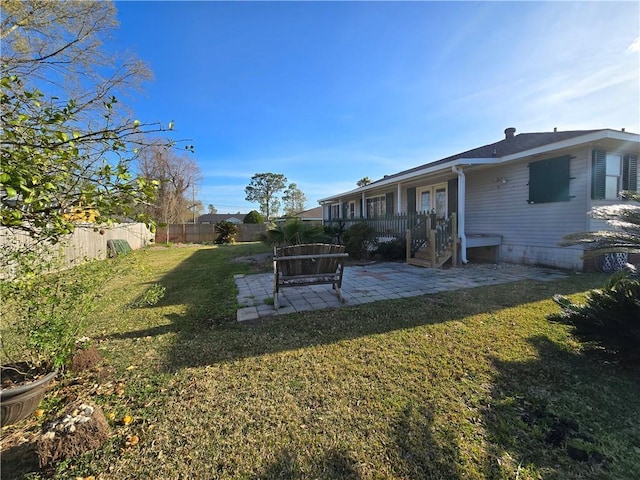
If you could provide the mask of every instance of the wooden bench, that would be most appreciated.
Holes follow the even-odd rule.
[[[274,270],[274,308],[279,309],[279,295],[280,288],[322,284],[331,284],[342,302],[346,302],[341,293],[341,289],[344,267],[344,259],[348,257],[343,245],[315,243],[313,244],[305,244],[274,248],[273,266]]]

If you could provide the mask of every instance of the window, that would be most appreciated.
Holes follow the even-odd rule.
[[[416,203],[419,212],[435,213],[438,219],[445,219],[447,216],[447,184],[440,184],[417,189],[417,198]]]
[[[334,204],[336,205],[331,205],[330,218],[332,219],[336,219],[340,218],[339,205],[340,204]]]
[[[637,191],[638,176],[637,161],[637,155],[632,155],[594,150],[592,158],[592,199],[609,199],[614,200],[618,198],[621,190],[626,190]]]
[[[355,210],[356,206],[355,201],[350,201],[348,207],[348,217],[351,218],[355,218]]]
[[[385,215],[386,211],[386,198],[383,194],[383,196],[373,197],[366,199],[366,206],[367,218],[371,218],[379,216]]]
[[[570,197],[569,193],[570,175],[570,160],[575,157],[567,156],[562,156],[533,162],[529,164],[529,196],[528,203],[532,204],[557,202],[564,201],[569,201]]]

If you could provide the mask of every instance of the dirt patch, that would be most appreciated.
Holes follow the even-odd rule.
[[[245,256],[237,257],[233,259],[233,262],[238,263],[242,263],[249,264],[252,273],[261,273],[270,271],[272,269],[273,255],[272,253],[263,253],[261,254],[257,254]]]
[[[72,371],[77,373],[94,368],[102,362],[102,357],[95,346],[93,346],[88,348],[79,350],[72,358],[70,368]]]

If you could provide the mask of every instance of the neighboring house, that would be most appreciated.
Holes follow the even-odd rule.
[[[222,221],[227,221],[236,224],[242,224],[246,215],[247,214],[241,213],[234,214],[205,214],[198,217],[197,222],[199,224],[214,224],[218,223]]]
[[[588,214],[592,207],[620,202],[619,191],[638,189],[638,156],[640,152],[640,135],[611,129],[515,134],[515,128],[507,128],[503,140],[387,176],[366,186],[320,200],[325,225],[340,222],[346,227],[355,220],[407,215],[422,211],[433,212],[441,221],[456,213],[460,259],[465,262],[477,252],[492,248],[500,261],[528,264],[538,264],[578,270],[583,269],[582,247],[558,247],[563,236],[569,233],[605,229],[606,223],[591,218]]]
[[[287,216],[276,219],[276,223],[282,223],[293,218],[301,220],[302,222],[317,225],[322,225],[323,221],[323,206],[319,206],[314,208],[302,211],[293,217],[289,217]]]

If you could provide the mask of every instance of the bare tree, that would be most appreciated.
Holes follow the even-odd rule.
[[[118,26],[116,7],[109,1],[96,2],[71,0],[62,2],[35,0],[3,0],[2,5],[2,19],[0,25],[0,39],[2,46],[0,53],[0,61],[3,67],[3,75],[20,77],[29,89],[35,86],[53,96],[74,98],[76,117],[89,118],[114,96],[122,96],[152,76],[151,72],[143,62],[132,56],[125,56],[113,51],[105,52],[102,47],[103,43]],[[115,121],[113,114],[111,120]]]
[[[196,203],[192,197],[191,193],[202,179],[201,172],[195,160],[184,154],[179,155],[173,150],[160,143],[157,143],[141,150],[138,160],[138,168],[142,177],[157,180],[159,184],[156,198],[152,205],[147,206],[147,214],[157,222],[166,224],[190,221],[195,214],[195,208],[202,209],[202,203]]]

